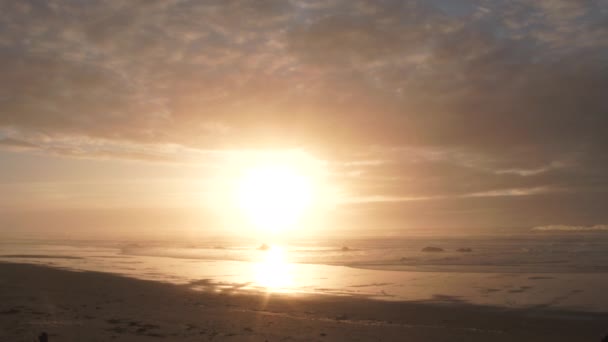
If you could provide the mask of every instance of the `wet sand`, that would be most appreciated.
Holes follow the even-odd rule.
[[[185,286],[133,279],[105,273],[68,271],[32,265],[0,263],[0,341],[34,341],[39,332],[46,331],[50,336],[49,341],[144,341],[157,340],[180,341],[424,341],[599,341],[608,331],[608,313],[588,313],[535,309],[508,309],[459,303],[407,302],[386,302],[357,297],[320,295],[252,293],[235,287],[221,288],[204,280]],[[192,284],[203,291],[192,291]]]

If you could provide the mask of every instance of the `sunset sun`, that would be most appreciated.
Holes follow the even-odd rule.
[[[236,200],[247,219],[255,228],[268,232],[276,233],[294,227],[310,206],[313,196],[313,181],[310,175],[290,165],[276,164],[266,164],[251,167],[246,170],[238,183]]]

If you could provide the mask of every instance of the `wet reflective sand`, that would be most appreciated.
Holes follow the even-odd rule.
[[[296,263],[291,262],[288,250],[281,246],[273,246],[267,251],[252,251],[252,261],[209,260],[130,255],[121,254],[110,248],[52,246],[45,249],[31,245],[32,250],[42,251],[46,254],[30,254],[23,247],[20,254],[4,254],[0,261],[18,263],[28,263],[82,271],[94,271],[118,274],[134,278],[179,284],[186,284],[199,291],[229,292],[253,291],[257,292],[288,293],[295,295],[316,294],[362,297],[393,301],[405,301],[477,304],[516,308],[536,308],[563,309],[592,312],[608,311],[608,297],[602,295],[603,289],[608,288],[608,274],[601,272],[584,273],[558,272],[531,273],[514,270],[509,272],[480,268],[478,272],[468,270],[434,271],[432,267],[412,267],[409,271],[400,266],[400,270],[367,269],[338,266]]]

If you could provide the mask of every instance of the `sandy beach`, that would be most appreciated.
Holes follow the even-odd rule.
[[[44,331],[48,333],[50,341],[144,341],[153,340],[190,341],[223,340],[232,341],[599,341],[608,331],[608,314],[523,309],[507,309],[458,303],[442,304],[427,302],[390,302],[344,296],[256,293],[239,291],[239,288],[218,288],[204,280],[186,286],[133,279],[105,273],[68,271],[32,265],[1,263],[0,271],[0,341],[35,341],[37,335]],[[192,285],[198,285],[199,292],[192,290]]]

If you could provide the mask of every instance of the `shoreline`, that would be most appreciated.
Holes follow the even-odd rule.
[[[264,291],[270,287],[276,292],[346,296],[391,301],[462,303],[481,306],[520,309],[531,309],[542,308],[573,312],[590,312],[603,313],[608,312],[608,297],[604,296],[602,290],[608,286],[608,273],[564,273],[486,272],[445,272],[415,268],[409,271],[384,270],[313,264],[278,262],[274,260],[246,261],[179,259],[157,256],[152,257],[106,254],[99,254],[97,250],[78,251],[77,258],[65,258],[66,254],[52,253],[43,258],[24,258],[22,253],[13,258],[0,258],[0,262],[31,264],[78,271],[104,272],[137,279],[186,285],[206,279],[206,287],[214,285],[220,288],[237,288],[241,291]]]
[[[545,309],[512,309],[463,303],[456,300],[448,303],[388,301],[342,296],[241,292],[238,287],[221,287],[202,278],[196,285],[203,291],[194,291],[187,285],[178,285],[135,279],[107,273],[69,270],[26,264],[0,263],[0,341],[33,341],[34,334],[44,331],[49,333],[51,341],[106,340],[129,341],[145,341],[153,337],[184,341],[217,340],[252,341],[275,341],[279,340],[312,341],[380,340],[389,341],[450,341],[454,340],[477,341],[600,341],[608,332],[608,313],[594,313]]]

